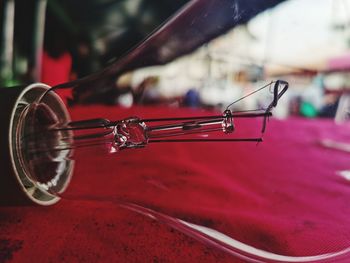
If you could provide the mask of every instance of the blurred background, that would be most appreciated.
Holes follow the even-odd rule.
[[[283,79],[290,83],[290,90],[275,113],[277,117],[284,118],[295,115],[311,118],[318,117],[334,118],[339,123],[347,119],[350,100],[348,93],[350,81],[350,0],[278,0],[258,1],[232,1],[233,5],[239,5],[240,11],[234,23],[228,24],[222,28],[218,27],[215,34],[205,36],[199,45],[182,51],[179,44],[174,59],[141,67],[116,75],[113,84],[104,89],[76,90],[74,96],[66,94],[70,104],[86,104],[97,103],[129,107],[135,104],[149,105],[166,104],[173,106],[201,107],[222,109],[231,102],[249,92],[275,79]],[[184,0],[40,0],[1,0],[0,29],[1,43],[0,86],[10,86],[23,85],[40,81],[53,86],[87,76],[104,68],[123,56],[190,1]],[[253,98],[247,100],[239,107],[244,110],[256,108],[259,102]]]

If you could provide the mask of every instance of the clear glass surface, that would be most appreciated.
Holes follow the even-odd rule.
[[[159,110],[155,116],[149,108],[137,107],[123,110],[91,105],[70,105],[79,102],[85,102],[100,91],[120,89],[120,80],[131,72],[141,78],[137,83],[153,82],[142,70],[147,69],[151,72],[164,67],[162,80],[174,85],[175,96],[181,79],[189,79],[194,83],[201,83],[203,90],[210,90],[212,85],[231,77],[228,72],[236,67],[248,64],[255,64],[258,71],[263,67],[275,71],[293,68],[299,72],[315,70],[285,64],[288,58],[280,46],[299,47],[304,44],[300,39],[309,39],[302,27],[289,21],[300,18],[298,12],[282,12],[287,5],[297,5],[302,1],[260,1],[205,0],[191,2],[137,47],[102,71],[82,79],[56,86],[39,98],[28,110],[28,117],[23,125],[24,133],[30,133],[20,145],[27,155],[25,161],[34,182],[52,194],[67,199],[107,200],[115,203],[117,207],[136,212],[170,226],[200,241],[222,250],[245,261],[260,262],[307,262],[336,261],[345,262],[349,257],[349,242],[350,230],[344,216],[350,207],[340,200],[348,200],[350,193],[345,181],[340,187],[335,181],[341,168],[345,168],[345,156],[337,153],[337,159],[333,159],[333,154],[315,143],[319,140],[334,135],[347,139],[348,126],[340,128],[327,122],[321,130],[303,122],[291,121],[296,127],[284,126],[278,121],[272,121],[266,132],[268,146],[256,147],[255,143],[260,142],[268,119],[264,114],[274,102],[276,95],[269,85],[261,92],[248,97],[244,96],[276,79],[271,77],[265,77],[265,81],[246,81],[252,85],[237,94],[223,85],[221,92],[227,95],[221,111],[211,112],[200,110],[182,115],[183,110]],[[220,42],[217,37],[224,34],[231,37],[229,30],[249,30],[245,37],[266,39],[266,53],[244,58],[238,54],[243,49],[239,45],[240,37],[231,41],[231,46],[225,48],[232,53],[219,54],[215,48]],[[76,167],[71,184],[67,190],[56,182],[50,171],[65,170],[65,164],[75,159]],[[60,113],[53,113],[47,106],[49,99],[59,95],[69,112],[70,119],[60,118]],[[267,37],[262,37],[258,22],[274,14],[279,18],[271,21]],[[192,52],[199,54],[183,67],[179,67],[173,72],[171,66],[182,61],[177,58],[184,57]],[[343,225],[342,230],[335,228],[332,237],[321,239],[322,231],[338,224]],[[311,164],[307,162],[308,154],[316,161],[324,161],[323,155],[328,155],[324,172],[317,169],[322,163]],[[216,97],[208,92],[200,98],[215,104]],[[156,169],[165,163],[175,178],[168,178],[166,171]],[[322,180],[330,181],[330,185],[341,191],[323,189]],[[333,203],[345,210],[340,218],[333,210]],[[229,142],[227,139],[252,139],[253,144],[248,141],[239,143]],[[258,118],[239,118],[243,114],[263,114]],[[247,235],[236,237],[237,228],[246,229]],[[249,242],[249,234],[253,240],[256,235],[261,235],[262,242]],[[322,22],[311,16],[305,25]],[[221,64],[219,72],[212,71],[211,64]],[[289,220],[297,215],[301,219],[293,226]],[[314,12],[312,6],[306,5],[306,10],[299,10],[310,14]],[[255,225],[244,224],[245,220],[256,223],[262,229],[255,229]],[[244,99],[229,107],[229,115],[225,110],[227,106],[243,97]],[[300,151],[298,157],[287,152],[296,149]],[[224,140],[211,145],[210,138]],[[286,24],[290,30],[281,30],[281,24]],[[308,30],[308,34],[317,38],[316,32]],[[275,111],[277,116],[284,114],[277,107]],[[207,163],[204,170],[196,163]],[[286,248],[276,249],[279,244],[286,244]],[[201,64],[208,65],[208,68],[195,68]],[[291,85],[295,85],[293,78],[287,77]],[[314,203],[324,205],[323,209],[315,207]],[[317,231],[318,235],[317,241],[311,235]],[[185,161],[175,161],[180,155]],[[172,140],[183,140],[175,145]],[[299,50],[288,51],[296,55]],[[187,166],[191,174],[186,177]],[[134,100],[139,94],[134,90]],[[278,190],[277,185],[287,187]],[[320,6],[327,6],[324,0]],[[190,210],[197,204],[199,208]],[[143,174],[144,168],[149,174]],[[305,136],[300,131],[307,131]],[[147,146],[153,141],[155,145]],[[155,69],[150,66],[160,66]]]

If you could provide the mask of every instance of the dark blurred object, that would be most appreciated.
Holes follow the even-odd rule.
[[[86,33],[84,34],[80,34],[77,38],[76,44],[76,48],[74,49],[73,50],[73,55],[74,59],[73,64],[73,70],[76,75],[76,78],[81,78],[86,76],[90,74],[94,69],[93,65],[93,61],[95,58],[93,49],[91,45],[91,41],[88,35]]]
[[[157,77],[147,77],[137,86],[133,93],[134,97],[134,102],[137,104],[152,104],[156,101],[158,100],[158,94],[155,94],[154,89],[151,88],[153,88],[158,84],[159,80]]]
[[[45,29],[45,33],[44,50],[41,61],[42,61],[41,79],[41,83],[42,82],[51,86],[54,86],[59,84],[70,80],[70,75],[72,68],[72,57],[70,53],[72,44],[71,41],[72,37],[71,37],[69,32],[65,30],[63,26],[59,22],[49,11],[46,22],[47,20],[47,25]]]
[[[68,31],[52,13],[49,9],[47,12],[46,24],[45,30],[44,49],[40,55],[40,59],[41,63],[40,67],[39,78],[40,82],[44,83],[51,86],[54,86],[71,80],[72,66],[72,57],[71,53],[72,47],[72,39],[71,32]],[[63,90],[59,92],[62,97],[66,99],[71,97],[70,90]]]
[[[188,107],[192,107],[195,108],[200,106],[200,99],[198,91],[194,89],[190,89],[185,95],[184,101],[184,105]]]
[[[319,115],[320,117],[329,118],[334,118],[336,115],[339,103],[339,96],[329,95],[325,97],[326,103],[325,101],[325,106],[320,109]]]

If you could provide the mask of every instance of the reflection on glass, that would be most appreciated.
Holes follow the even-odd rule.
[[[223,142],[225,152],[217,151],[220,167],[227,167],[218,173],[199,170],[200,177],[184,178],[181,185],[186,191],[182,192],[165,180],[176,180],[165,177],[147,176],[136,172],[143,169],[138,163],[147,166],[154,165],[143,161],[142,151],[135,151],[135,159],[131,158],[135,169],[135,178],[131,178],[129,192],[122,187],[110,191],[108,179],[95,178],[96,185],[89,185],[81,196],[115,201],[123,207],[151,217],[191,236],[243,259],[258,262],[295,262],[324,261],[348,257],[348,243],[342,242],[337,245],[310,250],[316,253],[295,257],[295,249],[288,255],[287,250],[271,251],[267,248],[258,248],[235,239],[235,216],[255,222],[262,218],[254,218],[245,210],[236,214],[231,211],[234,203],[239,211],[241,201],[255,211],[266,212],[267,225],[255,230],[272,243],[274,239],[264,232],[278,222],[281,229],[273,229],[277,242],[282,240],[288,226],[288,219],[282,211],[290,204],[299,213],[298,206],[310,200],[317,201],[312,194],[302,203],[303,195],[292,191],[313,191],[319,179],[310,185],[297,175],[304,167],[323,176],[321,172],[304,160],[304,149],[300,149],[300,156],[288,162],[291,167],[280,167],[287,164],[284,158],[289,150],[295,150],[295,145],[308,145],[311,149],[305,149],[305,154],[314,150],[298,133],[298,127],[285,128],[278,138],[271,142],[278,151],[271,150],[272,155],[268,156],[249,146],[241,147],[232,160],[231,152],[234,146],[226,146],[231,141],[260,142],[269,117],[272,113],[278,117],[288,118],[293,99],[302,97],[312,109],[310,116],[321,109],[320,97],[323,93],[324,77],[314,80],[316,73],[329,70],[327,60],[330,55],[340,54],[346,49],[337,31],[325,25],[344,23],[342,19],[333,21],[332,11],[326,14],[332,4],[328,1],[260,1],[204,0],[191,2],[157,31],[125,56],[102,71],[82,79],[58,85],[42,92],[27,108],[19,124],[18,151],[25,169],[31,181],[44,191],[65,198],[80,198],[78,193],[66,188],[75,158],[78,171],[85,171],[79,161],[101,161],[101,169],[110,177],[113,169],[104,169],[103,162],[99,158],[102,153],[115,153],[127,148],[141,148],[151,143],[194,142]],[[98,115],[88,109],[82,113],[79,104],[92,104],[99,95],[118,94],[114,103],[130,107],[133,102],[139,105],[160,103],[178,106],[185,102],[187,106],[215,108],[220,114],[209,113],[187,116],[160,116],[144,117],[142,109],[126,118]],[[200,209],[212,212],[213,227],[184,219],[193,218],[205,222],[203,213],[194,217],[195,212],[184,209],[183,203],[198,201],[205,195],[210,195],[212,202],[226,200],[220,208],[212,208],[205,201]],[[249,178],[244,178],[234,187],[228,184],[236,178],[236,166],[238,171],[244,167],[259,177],[258,183]],[[338,221],[331,212],[324,223],[322,211],[312,207],[313,212],[320,221],[310,224],[325,227]],[[168,162],[169,169],[183,169],[183,167],[172,167],[174,157],[167,157],[172,146],[152,150]],[[296,236],[308,236],[311,226],[305,219],[302,224],[294,229]],[[268,199],[260,193],[251,193],[250,184],[261,184]],[[201,156],[189,157],[194,163],[204,156],[208,158],[211,148],[205,144]],[[80,178],[73,179],[73,185],[85,184],[90,174],[79,174]],[[296,187],[285,189],[273,189],[274,182],[286,182]],[[284,208],[269,202],[277,196],[286,199]],[[143,193],[131,190],[134,184],[145,184]],[[196,182],[202,182],[200,197],[195,195]],[[146,192],[149,181],[158,188],[153,192]],[[288,144],[288,138],[291,134],[296,136],[294,145]],[[95,147],[91,156],[87,158],[85,148]],[[281,99],[288,87],[288,82],[292,84],[291,92]],[[255,154],[262,158],[255,158],[255,163],[249,163],[250,156]],[[116,174],[121,181],[131,175]],[[306,30],[315,24],[321,29]],[[245,200],[247,193],[251,194],[253,200]],[[205,179],[210,180],[210,187],[201,180]],[[296,176],[286,176],[291,169]],[[165,204],[159,196],[170,200]],[[284,79],[288,81],[274,81],[270,79]],[[220,192],[227,195],[219,199]],[[314,174],[303,174],[313,178]],[[250,228],[242,222],[240,226]],[[188,143],[188,147],[198,147]],[[274,205],[276,210],[268,209]]]

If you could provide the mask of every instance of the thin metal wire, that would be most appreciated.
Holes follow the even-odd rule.
[[[229,110],[230,107],[240,101],[260,91],[266,88],[267,87],[271,86],[271,85],[276,82],[272,81],[270,83],[258,89],[253,91],[254,92],[249,93],[246,95],[238,99],[230,104],[226,107],[226,110]]]
[[[276,81],[272,81],[268,84],[238,99],[227,106],[225,111],[222,115],[183,117],[144,119],[134,119],[137,123],[169,122],[173,121],[178,123],[152,126],[147,127],[147,131],[151,131],[164,130],[174,128],[183,129],[183,133],[180,129],[176,134],[161,134],[155,137],[150,137],[147,143],[165,143],[182,142],[186,143],[191,142],[255,142],[259,143],[263,141],[262,137],[266,129],[267,121],[272,114],[271,112],[272,108],[276,107],[279,100],[288,88],[288,83],[280,80]],[[94,129],[105,129],[103,131],[87,134],[71,136],[60,138],[62,141],[68,141],[69,145],[64,144],[60,146],[53,147],[52,149],[36,149],[44,151],[59,151],[68,150],[85,147],[101,145],[113,142],[112,138],[103,138],[113,133],[113,128],[122,121],[110,121],[106,119],[93,119],[73,122],[69,123],[64,127],[44,130],[43,133],[51,132],[74,131]],[[257,138],[236,138],[214,139],[210,138],[174,139],[154,139],[157,138],[165,138],[173,136],[183,136],[195,134],[199,132],[210,132],[222,130],[218,128],[210,128],[198,131],[196,126],[191,127],[186,131],[186,125],[198,125],[198,128],[203,128],[203,125],[221,123],[227,118],[226,110],[230,112],[229,118],[255,118],[262,117],[263,121],[261,133],[261,137]],[[263,109],[246,110],[242,111],[231,111],[228,109],[234,104],[272,85],[275,84],[273,91],[273,100],[267,108]],[[33,134],[23,135],[22,139],[28,139],[28,137],[41,135],[40,131]],[[91,140],[101,138],[100,140]],[[283,87],[282,91],[279,87]],[[90,140],[92,141],[83,141],[85,140]]]

